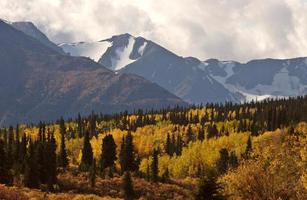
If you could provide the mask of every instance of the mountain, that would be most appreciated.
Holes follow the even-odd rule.
[[[89,43],[75,44],[72,49],[79,49],[83,46],[87,46],[89,50],[85,52],[95,52],[95,58],[89,53],[82,52],[74,55],[80,55],[85,54],[112,70],[122,73],[136,74],[156,83],[185,100],[192,103],[221,102],[229,101],[238,102],[242,102],[254,100],[262,100],[268,98],[274,98],[303,95],[307,94],[307,58],[279,59],[263,59],[255,60],[245,63],[241,63],[233,61],[222,61],[215,59],[210,59],[203,61],[193,57],[183,58],[173,53],[153,42],[141,37],[134,37],[128,34],[123,34],[91,44],[103,44],[104,48],[98,49],[94,49],[90,47]],[[73,47],[67,43],[63,49],[67,52],[72,51],[67,47]]]
[[[54,50],[59,53],[64,54],[64,51],[59,47],[48,39],[46,35],[39,30],[32,22],[26,22],[20,21],[22,22],[10,22],[8,23],[16,29],[24,33],[29,36],[33,37],[46,46]]]
[[[112,70],[117,71],[120,73],[135,74],[139,75],[149,80],[158,84],[174,94],[189,102],[197,103],[206,102],[213,102],[236,101],[236,96],[231,93],[218,82],[210,77],[209,74],[197,67],[202,62],[195,58],[185,58],[178,56],[153,42],[140,37],[134,37],[129,34],[123,34],[93,43],[86,43],[86,42],[70,44],[62,44],[61,46],[65,52],[72,54],[70,55],[81,56],[79,55],[87,56],[107,67]],[[99,46],[102,48],[94,48]],[[79,54],[76,52],[82,52]]]
[[[0,124],[9,124],[19,122],[35,122],[39,120],[47,121],[56,119],[61,116],[68,117],[75,116],[79,112],[83,114],[89,113],[93,110],[100,112],[108,113],[126,110],[132,110],[140,108],[147,109],[178,105],[187,105],[182,100],[155,84],[136,75],[116,74],[97,63],[87,58],[81,57],[72,57],[67,55],[63,55],[44,45],[37,40],[29,36],[0,20],[0,92],[1,96],[0,103]]]

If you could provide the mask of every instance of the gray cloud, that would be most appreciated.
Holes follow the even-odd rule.
[[[13,21],[27,20],[33,22],[49,36],[54,42],[65,42],[95,40],[103,39],[114,35],[128,32],[137,36],[143,36],[157,42],[182,56],[195,56],[201,59],[216,58],[227,60],[233,60],[246,61],[251,59],[268,57],[281,58],[301,56],[307,56],[307,0],[271,0],[267,1],[259,0],[179,0],[90,0],[26,0],[0,0],[0,17]]]

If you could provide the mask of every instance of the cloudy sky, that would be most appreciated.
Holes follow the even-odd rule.
[[[87,41],[104,39],[114,35],[128,32],[136,36],[142,36],[154,41],[182,56],[195,56],[204,60],[208,58],[218,58],[224,60],[236,60],[244,62],[251,59],[271,57],[278,58],[284,58],[300,56],[307,56],[307,0],[12,0],[0,0],[0,17],[12,21],[32,21],[56,43],[64,42]]]

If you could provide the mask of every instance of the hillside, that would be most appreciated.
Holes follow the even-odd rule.
[[[148,112],[140,111],[130,114],[124,112],[113,115],[97,114],[93,113],[86,117],[78,116],[74,119],[65,121],[61,119],[53,124],[40,123],[35,126],[26,124],[16,127],[2,128],[0,132],[0,152],[5,152],[1,158],[5,163],[0,164],[0,176],[3,183],[20,187],[12,189],[0,186],[0,198],[10,192],[14,194],[20,192],[27,196],[42,196],[46,190],[56,194],[45,194],[51,199],[61,198],[56,193],[86,199],[100,198],[173,199],[197,199],[202,196],[210,199],[213,195],[229,199],[307,199],[306,171],[307,167],[306,152],[306,134],[307,126],[306,121],[307,97],[294,98],[268,101],[238,105],[234,104],[198,106],[199,107],[166,109]],[[25,186],[33,189],[24,189]]]
[[[187,105],[182,100],[157,85],[150,82],[136,75],[119,75],[109,70],[87,58],[81,57],[72,57],[60,54],[33,38],[17,30],[10,25],[0,21],[0,66],[1,70],[0,79],[0,90],[2,97],[0,101],[0,124],[11,124],[25,122],[34,122],[55,120],[61,116],[66,117],[77,115],[77,113],[88,114],[93,110],[108,113],[120,112],[125,110],[132,111],[139,108],[146,109],[155,109],[163,107],[179,105]]]

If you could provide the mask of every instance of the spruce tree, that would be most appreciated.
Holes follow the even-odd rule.
[[[0,140],[0,183],[5,184],[9,184],[10,180],[9,175],[9,170],[7,165],[7,161],[4,142],[1,138]]]
[[[188,143],[192,141],[193,141],[193,132],[191,126],[192,125],[189,125],[186,133],[186,145],[190,144]]]
[[[245,153],[245,158],[249,158],[250,154],[252,150],[252,143],[251,138],[249,135],[247,142]]]
[[[219,174],[223,174],[228,170],[229,156],[227,149],[223,148],[219,151],[220,157],[217,163],[217,169],[219,173]]]
[[[169,154],[167,155],[172,156],[172,152],[170,151],[172,151],[170,134],[168,132],[167,135],[165,146],[165,150],[166,154]]]
[[[39,176],[37,166],[37,162],[35,154],[35,147],[32,141],[30,139],[29,144],[28,151],[26,161],[26,166],[24,178],[24,184],[26,187],[33,188],[38,188],[39,186]]]
[[[135,193],[133,187],[132,179],[129,171],[126,171],[124,175],[122,181],[122,185],[124,193],[125,199],[130,200],[134,199],[135,195]]]
[[[151,166],[151,179],[153,182],[157,182],[158,180],[158,150],[155,149],[153,152]]]
[[[137,166],[135,157],[133,141],[133,137],[130,131],[128,131],[128,133],[125,139],[124,138],[124,143],[121,150],[121,160],[122,172],[127,171],[133,171],[137,170]]]
[[[105,136],[102,142],[102,151],[100,159],[100,166],[102,171],[107,168],[109,167],[113,167],[115,164],[116,158],[117,160],[116,153],[116,145],[112,135],[109,135]]]
[[[45,182],[46,184],[47,178],[48,171],[46,171],[46,163],[45,158],[46,160],[45,150],[44,143],[40,141],[38,141],[36,145],[35,154],[35,160],[37,161],[36,166],[37,164],[37,169],[40,182],[40,183],[44,184]]]
[[[45,162],[46,171],[48,172],[47,175],[47,182],[49,190],[53,190],[53,185],[57,183],[57,172],[56,153],[56,141],[53,133],[48,133],[48,141],[46,145],[45,152],[46,159]]]
[[[82,157],[80,167],[81,170],[85,171],[89,170],[92,164],[93,160],[93,154],[92,147],[90,142],[89,133],[87,130],[85,133],[83,146],[82,153]]]
[[[66,130],[65,123],[63,118],[61,118],[60,123],[60,131],[61,137],[60,152],[58,160],[58,164],[60,168],[61,167],[65,169],[68,165],[68,160],[66,148],[65,141]]]
[[[205,134],[204,129],[205,128],[201,127],[198,134],[198,140],[203,141],[205,138]]]
[[[236,168],[237,167],[239,163],[238,164],[238,159],[235,153],[236,152],[231,152],[229,158],[229,166],[232,168]]]
[[[218,184],[216,179],[218,179],[213,175],[209,175],[206,177],[201,177],[201,179],[199,181],[197,190],[194,196],[194,199],[197,200],[224,200],[225,198],[221,195],[219,191],[221,188],[222,187]]]

